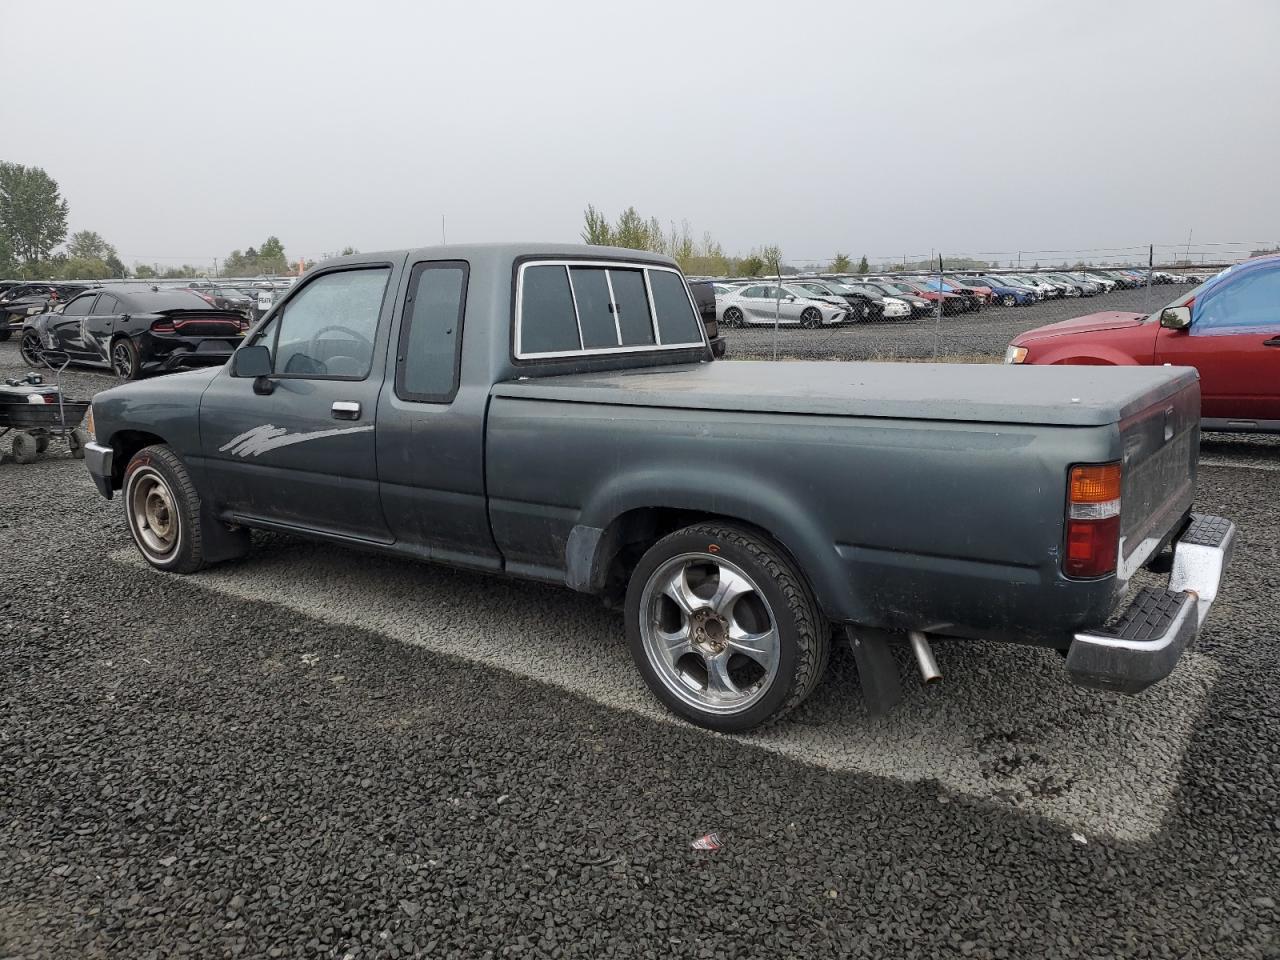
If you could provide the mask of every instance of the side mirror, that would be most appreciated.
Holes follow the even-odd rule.
[[[794,302],[797,298],[793,295],[787,295],[784,299],[788,302]]]
[[[269,376],[272,372],[272,359],[269,349],[265,346],[256,344],[243,346],[233,354],[231,375],[240,378],[255,378]]]
[[[1160,326],[1167,329],[1176,330],[1187,330],[1191,324],[1191,308],[1183,306],[1165,308],[1160,315]]]

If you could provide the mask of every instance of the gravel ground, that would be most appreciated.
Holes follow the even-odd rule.
[[[938,646],[946,682],[919,690],[889,719],[865,718],[842,651],[827,682],[804,712],[764,736],[718,737],[666,719],[644,700],[625,660],[617,616],[565,591],[360,556],[279,537],[261,537],[246,562],[184,579],[145,570],[130,552],[118,503],[98,499],[80,465],[60,451],[32,466],[0,463],[0,539],[7,564],[0,614],[0,957],[351,956],[1280,957],[1280,695],[1277,691],[1277,440],[1262,437],[1206,438],[1199,508],[1235,518],[1241,545],[1203,644],[1168,683],[1133,701],[1075,691],[1062,684],[1059,665],[1033,651]],[[693,853],[690,841],[714,829],[725,845],[718,853]],[[0,374],[19,368],[11,344],[0,345]],[[75,391],[110,380],[78,373]]]
[[[978,313],[924,320],[892,321],[815,329],[780,328],[777,335],[778,357],[810,359],[927,359],[937,357],[1002,358],[1009,341],[1017,334],[1039,326],[1095,312],[1116,310],[1149,313],[1173,300],[1179,291],[1190,291],[1190,286],[1159,285],[1149,289],[1119,290],[1089,298],[1045,301],[1031,306],[1007,308],[990,305]],[[728,356],[743,359],[768,359],[773,356],[774,332],[771,327],[725,329]]]

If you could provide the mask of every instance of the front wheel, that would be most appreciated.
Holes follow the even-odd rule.
[[[0,342],[8,341],[11,337],[12,331],[6,320],[0,318]]]
[[[23,334],[20,344],[20,353],[24,362],[28,365],[34,367],[43,366],[43,349],[38,335],[33,331],[27,331]]]
[[[805,308],[801,315],[800,323],[802,327],[809,328],[815,328],[821,325],[822,319],[820,311],[815,307]]]
[[[1005,294],[1001,300],[1004,307],[1012,307],[1016,305],[1016,299],[1014,295],[1010,294]]]
[[[181,458],[168,445],[153,445],[140,450],[128,463],[124,478],[123,502],[130,532],[143,557],[153,566],[163,571],[184,574],[196,572],[205,565],[203,545],[199,520],[201,507],[199,495]]]
[[[633,659],[653,694],[674,712],[703,727],[727,732],[747,730],[783,717],[808,697],[825,671],[829,650],[829,632],[804,579],[776,545],[755,531],[734,525],[709,523],[693,525],[663,538],[646,552],[630,578],[625,605],[628,639]]]

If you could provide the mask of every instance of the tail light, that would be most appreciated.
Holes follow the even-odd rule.
[[[163,334],[172,334],[176,332],[176,328],[173,322],[167,319],[160,319],[153,322],[149,328],[152,333]]]
[[[251,327],[250,321],[246,318],[241,318],[238,322],[239,329],[242,331],[247,331]]]
[[[59,401],[57,395],[53,394],[44,394],[42,398],[42,402],[46,404],[55,404]]]
[[[1099,465],[1082,465],[1071,468],[1069,480],[1065,554],[1063,560],[1063,571],[1068,576],[1078,578],[1095,578],[1113,573],[1116,568],[1119,546],[1121,497],[1121,466],[1118,462]]]

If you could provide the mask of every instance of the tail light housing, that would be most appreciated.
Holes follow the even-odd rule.
[[[1068,507],[1065,544],[1062,566],[1065,575],[1075,578],[1096,578],[1115,573],[1119,549],[1122,471],[1120,462],[1104,464],[1073,466],[1070,472],[1068,487]]]
[[[158,319],[150,325],[150,332],[160,334],[173,334],[177,331],[173,321],[166,319]]]

